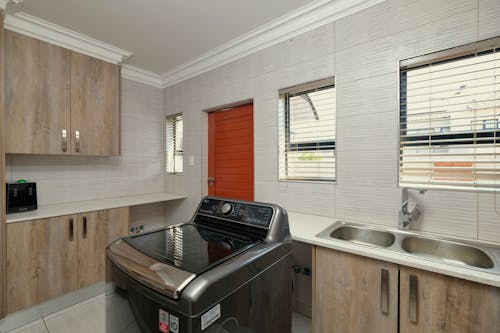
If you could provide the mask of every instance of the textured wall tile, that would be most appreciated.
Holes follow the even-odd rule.
[[[479,223],[478,238],[482,240],[494,242],[500,244],[500,194],[490,193],[479,193]]]
[[[500,4],[498,0],[479,0],[479,40],[484,39],[496,37],[500,36],[500,25],[499,21],[500,13]]]

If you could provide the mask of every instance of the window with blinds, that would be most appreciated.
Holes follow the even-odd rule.
[[[166,120],[166,172],[169,174],[183,174],[183,118],[182,114],[175,114],[177,115],[168,116]]]
[[[400,186],[452,188],[483,190],[494,190],[500,187],[500,143],[499,139],[500,101],[500,37],[404,61],[400,65]]]
[[[334,78],[329,78],[281,90],[280,91],[279,141],[279,180],[335,181],[336,170],[335,165],[336,158],[335,149],[336,130],[335,115],[335,105],[336,98]]]

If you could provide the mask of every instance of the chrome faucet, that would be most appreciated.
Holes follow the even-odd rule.
[[[422,206],[417,202],[414,208],[409,212],[408,205],[408,190],[413,188],[408,188],[404,187],[406,188],[402,188],[402,202],[401,209],[399,213],[399,228],[403,230],[410,230],[410,222],[416,222],[420,218],[424,211]],[[420,194],[423,194],[428,190],[424,189],[414,189],[419,191]]]

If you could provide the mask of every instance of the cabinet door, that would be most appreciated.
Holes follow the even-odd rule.
[[[401,266],[400,273],[400,332],[451,332],[498,332],[500,327],[500,288],[493,287],[443,275]]]
[[[76,289],[76,223],[75,216],[64,216],[52,218],[7,224],[7,309],[9,313],[16,311],[64,294]]]
[[[119,87],[120,83],[119,66],[71,51],[71,119],[72,153],[87,155],[119,155],[120,149]]]
[[[128,235],[129,215],[129,207],[111,209],[91,212],[78,215],[78,275],[78,288],[82,288],[104,280],[105,276],[105,247],[112,241],[118,238]]]
[[[7,125],[5,129],[5,153],[63,154],[70,149],[70,54],[68,50],[13,32],[6,30],[5,36],[5,120]],[[66,142],[65,144],[62,131],[66,131]]]
[[[120,238],[127,236],[129,233],[129,207],[125,207],[121,208],[112,209],[108,210],[108,236],[107,243],[108,245],[114,241]]]
[[[313,261],[314,265],[313,296],[313,332],[319,333],[346,332],[397,332],[398,308],[398,265],[315,246]]]

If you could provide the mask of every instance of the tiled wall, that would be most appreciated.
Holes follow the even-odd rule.
[[[290,210],[397,227],[401,193],[398,186],[398,60],[500,35],[500,0],[388,0],[380,4],[202,75],[164,90],[164,107],[167,115],[183,111],[185,120],[184,147],[186,159],[194,158],[194,165],[185,165],[185,176],[165,176],[166,189],[190,193],[190,199],[180,204],[173,204],[167,212],[171,219],[187,219],[193,211],[201,196],[207,193],[207,116],[204,110],[246,100],[253,100],[255,129],[255,200],[280,203]],[[337,95],[337,184],[331,185],[308,183],[278,182],[277,122],[278,89],[325,77],[336,75]],[[412,197],[422,201],[425,209],[424,217],[416,227],[420,230],[500,243],[500,194],[496,200],[494,194],[432,190],[423,195],[412,193]]]
[[[38,200],[40,205],[132,195],[137,194],[163,192],[163,145],[164,130],[163,125],[162,90],[124,79],[122,83],[121,106],[121,156],[112,157],[49,156],[7,155],[7,181],[14,181],[21,178],[37,182]],[[134,208],[131,213],[133,223],[145,223],[150,227],[164,224],[164,208],[160,205],[150,205]]]

